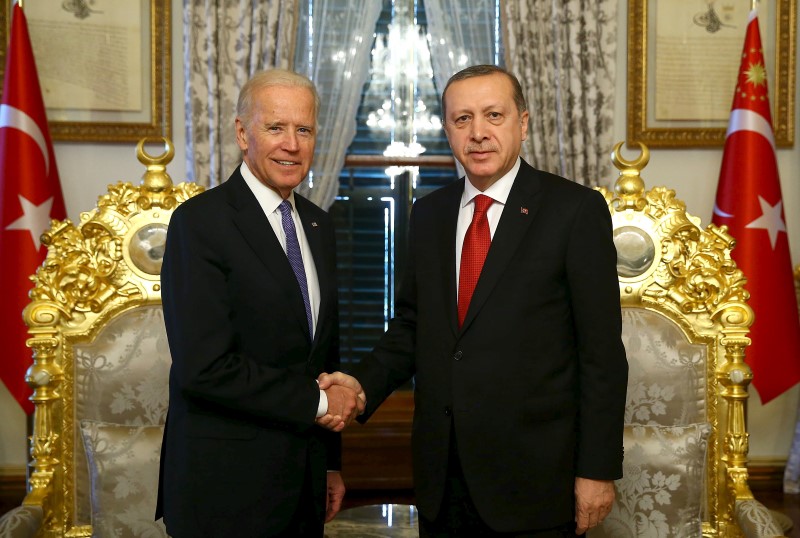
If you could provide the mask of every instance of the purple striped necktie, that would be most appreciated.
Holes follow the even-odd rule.
[[[293,218],[291,214],[292,210],[292,204],[287,200],[283,200],[279,206],[281,213],[282,226],[286,236],[286,253],[292,269],[299,284],[304,303],[309,330],[309,334],[313,339],[313,327],[307,280],[300,247]]]

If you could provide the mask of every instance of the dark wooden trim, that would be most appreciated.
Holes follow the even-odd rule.
[[[4,514],[10,510],[20,505],[26,493],[26,476],[23,474],[19,475],[0,475],[0,515]]]
[[[785,465],[773,464],[754,464],[752,463],[748,465],[749,484],[752,491],[782,491],[783,487],[783,481]]]
[[[409,491],[413,486],[411,460],[411,426],[413,418],[413,394],[409,389],[396,392],[387,399],[365,425],[353,424],[343,432],[342,475],[349,491],[360,490],[394,490]]]
[[[450,168],[455,168],[455,160],[449,156],[430,156],[408,157],[388,157],[380,155],[348,155],[345,159],[344,167],[372,167],[395,166],[416,166]]]

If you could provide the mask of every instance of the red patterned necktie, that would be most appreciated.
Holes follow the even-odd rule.
[[[474,198],[474,212],[472,221],[465,235],[461,254],[458,296],[458,311],[459,329],[462,325],[471,299],[491,243],[491,238],[489,224],[486,212],[494,200],[488,196],[480,194]]]

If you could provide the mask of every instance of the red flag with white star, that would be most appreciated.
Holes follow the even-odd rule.
[[[732,255],[747,279],[747,288],[751,295],[749,303],[756,314],[750,334],[752,345],[746,349],[746,361],[753,371],[753,384],[764,404],[800,382],[800,329],[791,262],[767,91],[767,78],[756,11],[751,11],[749,19],[738,79],[726,139],[712,222],[718,225],[726,225],[737,242]]]
[[[7,52],[2,99],[0,103],[0,261],[0,286],[2,298],[0,302],[0,339],[2,346],[0,357],[0,379],[27,414],[33,412],[33,404],[28,400],[31,392],[25,381],[25,372],[32,362],[31,350],[26,347],[27,329],[22,318],[22,312],[28,301],[28,293],[32,286],[29,277],[44,260],[47,248],[40,243],[40,235],[48,230],[51,219],[64,219],[66,215],[62,193],[26,21],[22,9],[15,3]]]

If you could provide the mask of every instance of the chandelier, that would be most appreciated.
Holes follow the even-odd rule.
[[[442,126],[441,120],[436,114],[431,114],[419,90],[419,81],[432,81],[433,74],[427,38],[415,22],[410,9],[397,3],[392,23],[388,25],[388,32],[377,34],[372,51],[372,71],[367,94],[376,99],[375,106],[368,114],[366,125],[372,130],[388,134],[390,142],[382,153],[388,157],[417,157],[427,149],[417,141],[417,134],[440,130]],[[419,167],[403,167],[391,166],[385,172],[392,178],[406,171],[412,172],[415,181]]]

